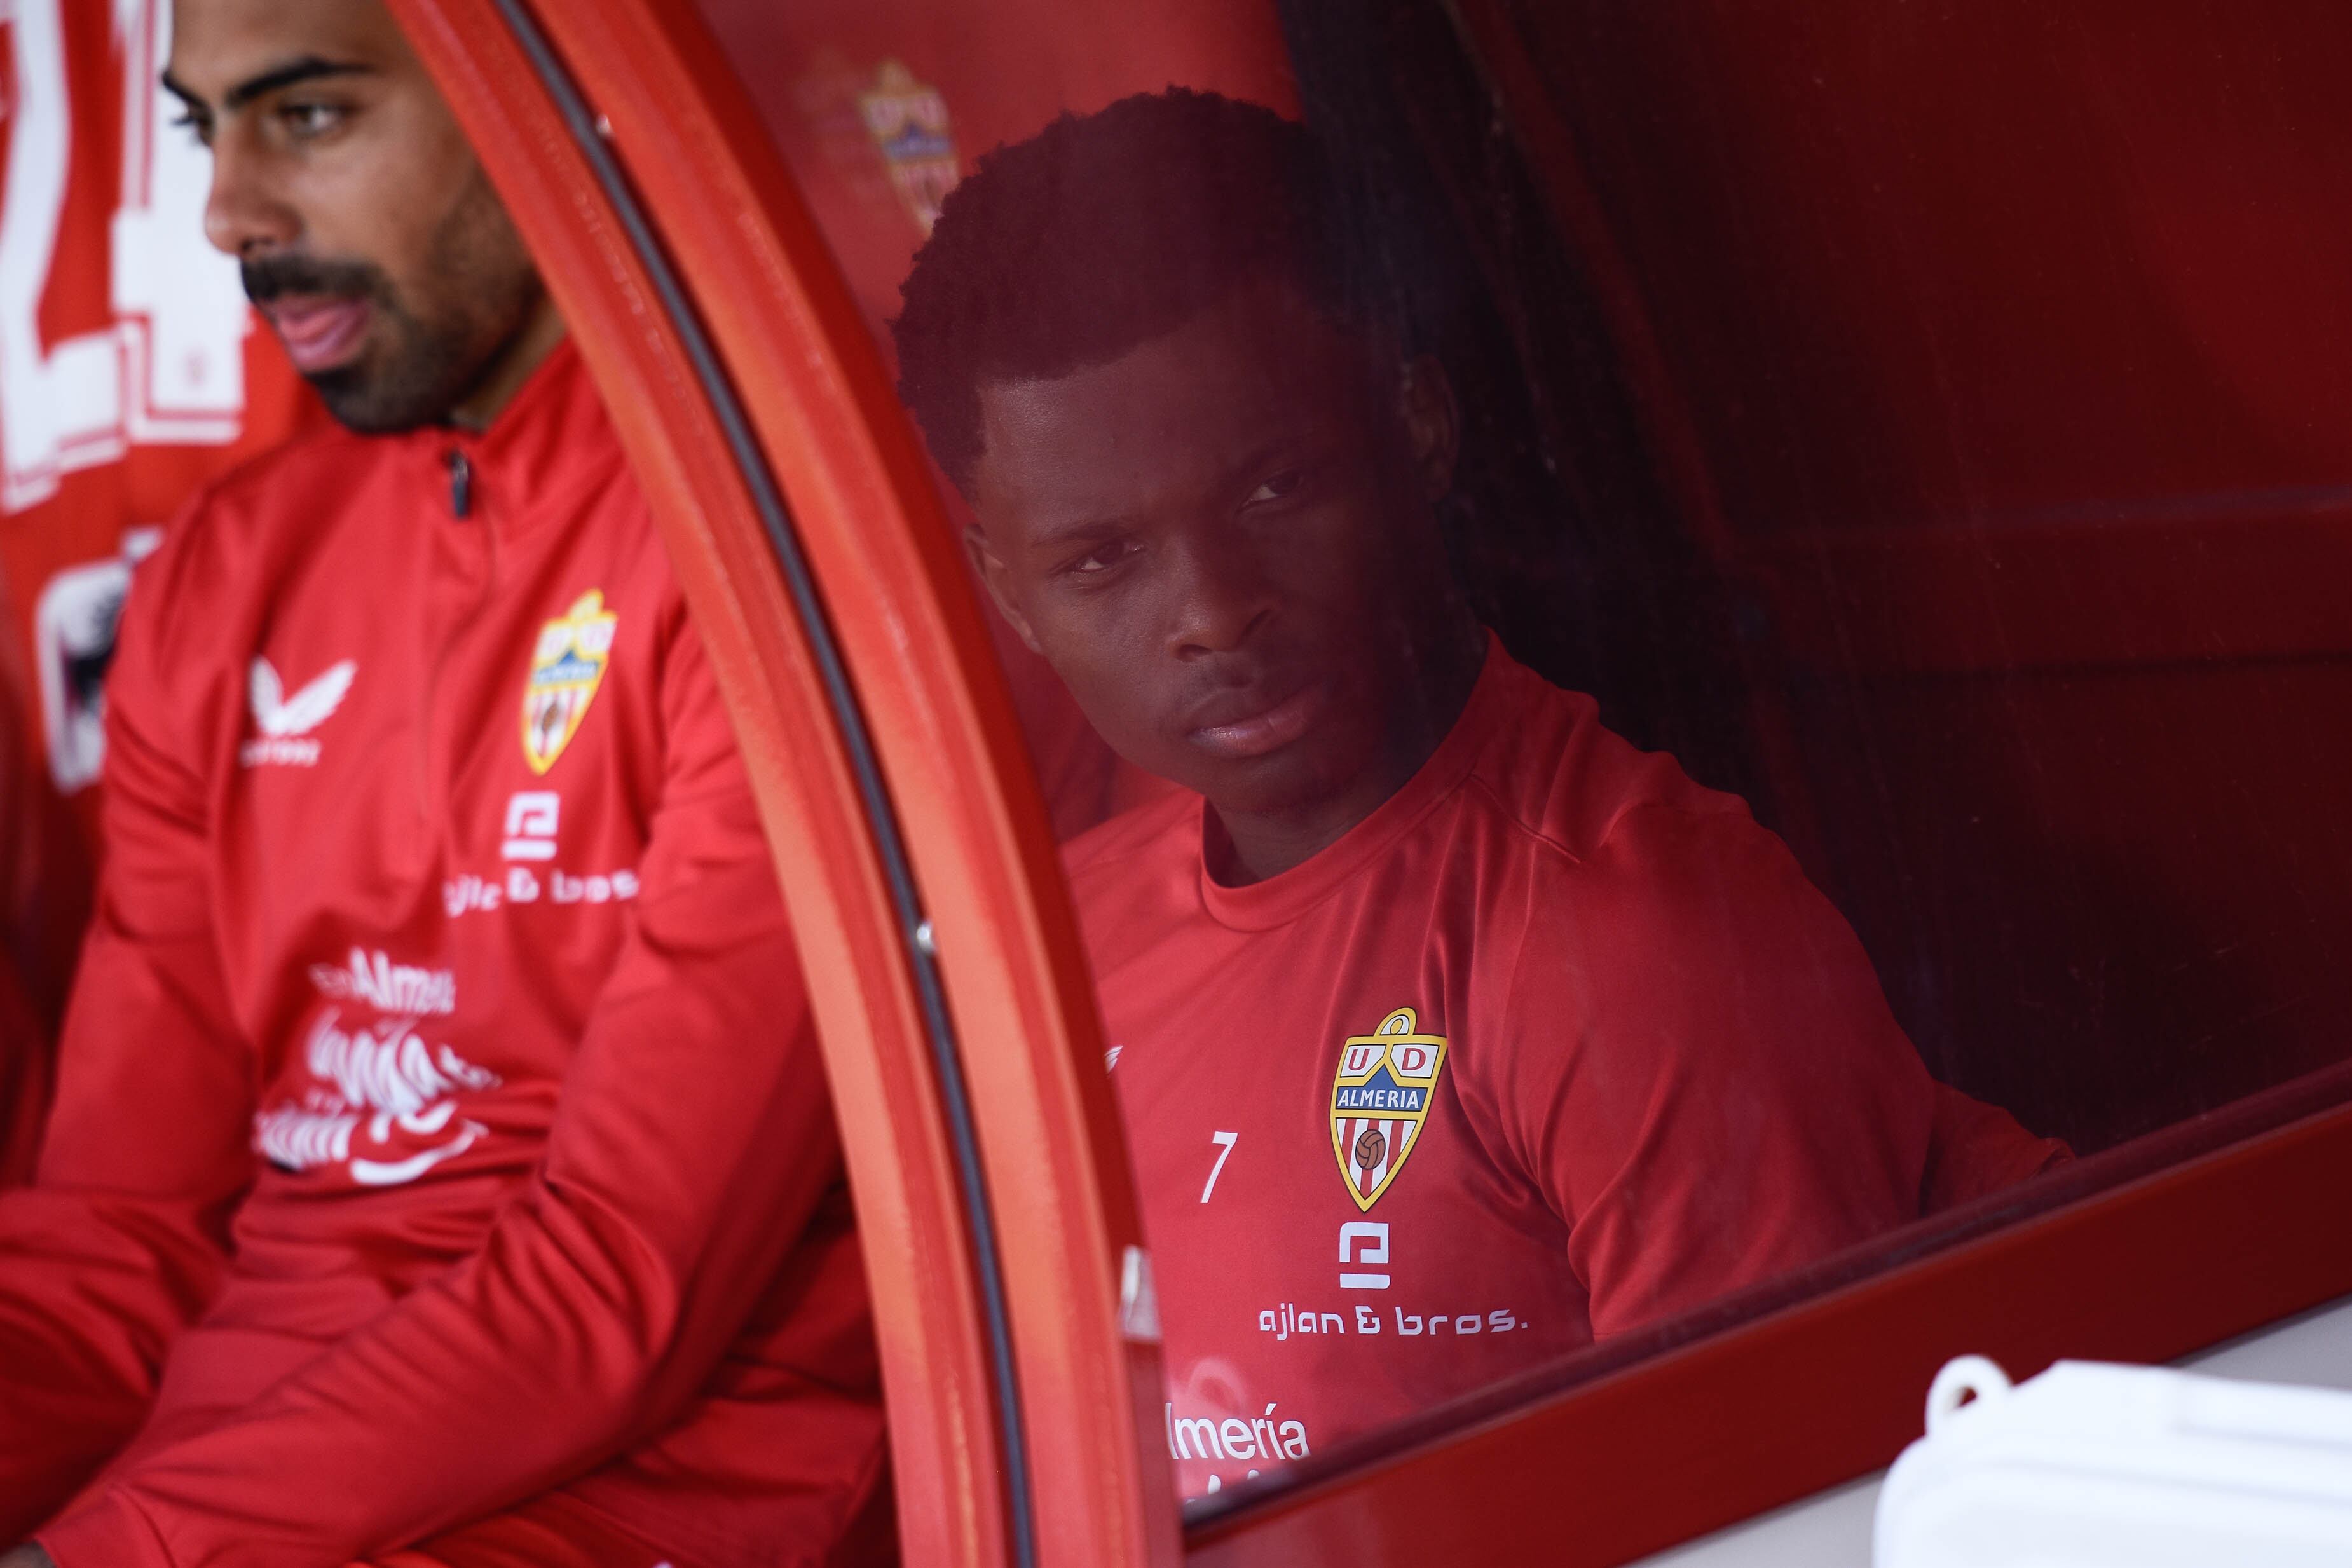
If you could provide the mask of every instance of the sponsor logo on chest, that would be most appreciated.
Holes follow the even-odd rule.
[[[468,1061],[448,1044],[428,1040],[423,1031],[426,1018],[447,1019],[457,1011],[457,991],[453,971],[401,963],[385,951],[353,947],[342,965],[311,965],[308,977],[326,1004],[311,1020],[299,1061],[308,1071],[255,1116],[251,1147],[272,1165],[294,1174],[331,1166],[360,1186],[403,1186],[480,1143],[489,1129],[460,1111],[462,1098],[499,1087],[499,1075]]]
[[[382,948],[371,952],[354,946],[343,966],[314,965],[308,972],[314,987],[325,998],[358,1001],[384,1013],[418,1018],[456,1012],[456,982],[452,970],[397,964]]]
[[[600,872],[574,872],[551,864],[561,854],[562,797],[554,790],[526,790],[514,793],[508,800],[499,852],[508,868],[499,875],[462,873],[445,880],[443,893],[447,915],[453,919],[467,914],[534,904],[544,899],[555,905],[623,904],[638,896],[641,885],[635,868],[620,867]]]
[[[1393,1183],[1418,1145],[1447,1055],[1447,1040],[1442,1036],[1419,1032],[1415,1009],[1400,1007],[1386,1017],[1372,1034],[1345,1039],[1334,1081],[1330,1107],[1332,1146],[1343,1181],[1360,1210],[1368,1212]]]

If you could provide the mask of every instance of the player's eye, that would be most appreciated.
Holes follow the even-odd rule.
[[[1107,542],[1069,562],[1065,570],[1075,574],[1096,574],[1108,570],[1134,553],[1137,548],[1131,540],[1118,539]]]
[[[295,140],[303,141],[316,139],[337,128],[342,121],[345,112],[341,106],[312,101],[296,100],[279,105],[278,118]]]
[[[1304,469],[1293,467],[1282,471],[1267,478],[1248,497],[1245,506],[1255,506],[1285,499],[1298,490],[1305,479]]]
[[[170,122],[174,128],[187,131],[193,139],[201,145],[210,146],[212,139],[213,128],[210,116],[192,110],[184,110]]]

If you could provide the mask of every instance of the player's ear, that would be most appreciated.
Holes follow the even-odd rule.
[[[1400,386],[1400,413],[1426,499],[1436,502],[1450,491],[1459,450],[1459,412],[1451,383],[1440,361],[1432,354],[1420,354],[1405,362]]]
[[[962,535],[967,555],[1000,612],[1031,652],[1043,653],[1029,623],[1018,608],[1011,591],[1009,569],[993,549],[977,522],[968,524]]]

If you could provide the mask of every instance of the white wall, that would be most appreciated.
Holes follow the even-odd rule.
[[[1869,1568],[1872,1523],[1880,1478],[1874,1476],[1829,1491],[1644,1561],[1636,1568]],[[2352,1296],[2179,1363],[2208,1374],[2260,1381],[2321,1385],[2352,1390]],[[1927,1389],[1917,1391],[1923,1406]]]

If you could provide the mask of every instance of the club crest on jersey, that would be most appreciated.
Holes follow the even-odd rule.
[[[582,595],[562,616],[547,622],[539,636],[522,701],[521,738],[525,759],[535,775],[548,773],[579,728],[609,664],[617,616],[604,609],[602,591],[593,591]]]
[[[1418,1144],[1448,1051],[1445,1037],[1419,1032],[1415,1009],[1402,1007],[1389,1014],[1371,1035],[1346,1038],[1335,1077],[1330,1111],[1333,1148],[1342,1177],[1360,1211],[1368,1211],[1394,1181]]]

